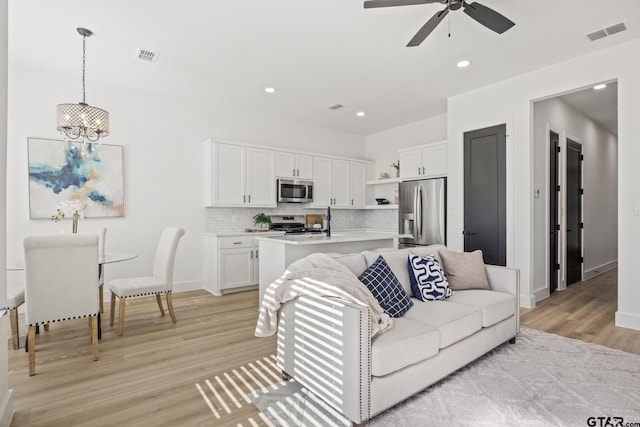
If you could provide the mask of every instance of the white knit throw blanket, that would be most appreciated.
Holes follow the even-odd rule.
[[[282,304],[302,295],[325,296],[336,297],[345,301],[368,306],[371,318],[371,337],[392,327],[392,320],[383,310],[376,299],[367,288],[347,267],[323,253],[314,253],[292,263],[282,277],[269,285],[265,292],[259,314],[255,335],[261,337],[273,335],[277,329],[278,312]]]

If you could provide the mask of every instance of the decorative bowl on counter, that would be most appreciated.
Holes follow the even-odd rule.
[[[378,205],[386,205],[390,204],[390,201],[385,198],[377,198],[375,199]]]

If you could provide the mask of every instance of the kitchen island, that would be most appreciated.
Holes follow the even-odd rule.
[[[397,247],[397,239],[405,236],[394,232],[368,231],[346,231],[332,233],[329,238],[322,234],[307,234],[297,235],[256,237],[259,247],[259,269],[260,273],[259,282],[259,299],[260,305],[267,287],[282,275],[291,263],[312,253],[336,253],[345,254],[386,247]]]

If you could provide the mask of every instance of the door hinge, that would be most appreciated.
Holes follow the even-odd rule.
[[[558,270],[560,269],[560,264],[558,263],[559,264],[555,264],[555,269]]]
[[[580,157],[580,161],[583,161],[584,159],[584,155],[581,154]]]
[[[579,194],[582,195],[584,194],[584,189],[581,188],[579,191]]]
[[[556,231],[560,231],[560,224],[556,224],[556,229],[555,227]]]
[[[556,147],[556,151],[559,152],[561,152],[561,147],[557,146],[559,147]]]
[[[582,222],[580,222],[579,228],[582,229],[584,228],[584,223]]]
[[[559,192],[561,191],[561,188],[559,184],[556,188],[556,191]]]
[[[584,263],[584,257],[580,256],[582,257],[579,257],[579,261],[580,263]]]

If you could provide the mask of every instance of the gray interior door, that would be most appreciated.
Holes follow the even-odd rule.
[[[550,138],[549,157],[550,161],[549,190],[549,226],[550,230],[549,249],[549,280],[550,292],[556,291],[558,287],[558,275],[560,264],[558,255],[560,222],[558,213],[559,185],[559,153],[560,155],[559,136],[556,132],[550,131]]]
[[[472,251],[478,249],[482,250],[485,264],[506,266],[506,124],[464,133],[464,251]]]
[[[582,280],[582,192],[582,145],[567,138],[566,175],[566,267],[566,281],[568,285]]]

